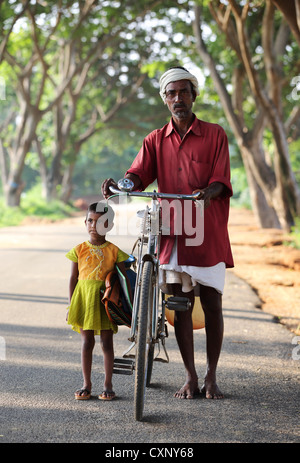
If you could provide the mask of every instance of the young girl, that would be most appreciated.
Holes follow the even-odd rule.
[[[103,392],[98,397],[103,400],[111,400],[116,397],[112,387],[112,375],[114,358],[113,341],[113,334],[117,332],[117,326],[109,320],[101,300],[100,289],[105,287],[105,279],[107,275],[117,264],[125,275],[125,267],[124,262],[129,256],[105,238],[105,232],[110,230],[113,226],[112,219],[114,214],[110,206],[103,207],[103,203],[93,203],[88,207],[85,223],[90,240],[76,246],[65,255],[72,261],[69,285],[69,299],[70,303],[67,315],[68,324],[72,325],[73,330],[81,333],[82,343],[81,359],[83,378],[83,387],[75,392],[75,400],[86,400],[90,398],[92,385],[91,380],[92,354],[95,343],[95,334],[99,334],[103,354],[105,375]],[[109,227],[105,217],[109,216]]]

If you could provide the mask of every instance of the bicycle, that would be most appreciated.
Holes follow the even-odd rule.
[[[165,319],[165,310],[188,310],[191,304],[188,298],[172,297],[165,298],[164,294],[159,290],[158,283],[160,240],[163,228],[161,215],[162,211],[159,199],[175,199],[196,201],[203,207],[203,201],[197,199],[198,193],[187,195],[162,193],[154,191],[150,192],[142,192],[132,191],[133,182],[125,178],[118,181],[118,189],[110,187],[110,191],[116,195],[124,195],[151,198],[151,206],[146,205],[146,209],[137,213],[142,220],[140,235],[136,243],[138,247],[138,253],[136,261],[136,281],[133,300],[133,306],[130,336],[131,345],[125,352],[122,358],[115,359],[114,368],[114,373],[131,374],[135,371],[134,404],[134,416],[137,421],[142,420],[143,416],[145,397],[145,388],[150,385],[154,360],[168,363],[169,359],[164,340],[169,336]],[[158,357],[160,353],[160,342],[165,354],[165,359]],[[131,359],[129,353],[134,346],[137,354]],[[158,345],[158,355],[154,357],[155,345]],[[146,245],[147,251],[143,252]]]

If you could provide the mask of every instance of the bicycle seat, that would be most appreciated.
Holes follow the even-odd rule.
[[[128,258],[124,263],[125,263],[125,267],[128,268],[134,263],[136,259],[135,258],[131,253]]]

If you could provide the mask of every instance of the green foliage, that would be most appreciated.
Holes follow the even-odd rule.
[[[85,152],[85,156],[81,156],[76,165],[74,174],[73,189],[72,196],[76,198],[81,196],[94,194],[99,196],[101,193],[101,183],[107,178],[113,178],[117,181],[124,176],[125,172],[130,166],[138,151],[132,147],[128,147],[122,151],[118,151],[118,138],[114,148],[111,144],[105,145],[104,143],[97,146],[97,140],[99,143],[99,137],[96,138],[86,145],[89,149]]]
[[[243,207],[251,210],[251,204],[248,184],[247,181],[245,169],[242,165],[241,167],[236,167],[231,169],[231,180],[233,191],[233,196],[231,199],[231,205],[234,207]]]
[[[12,0],[6,5],[0,4],[2,23],[0,27],[0,35],[3,39],[6,34],[10,33],[0,65],[0,75],[4,78],[7,87],[5,102],[1,102],[0,123],[12,118],[8,127],[3,127],[1,134],[9,175],[14,169],[14,162],[18,162],[18,172],[13,175],[24,176],[24,156],[19,160],[15,160],[13,151],[21,137],[18,131],[30,124],[30,111],[24,111],[25,103],[41,116],[34,134],[29,130],[28,142],[33,141],[36,134],[41,146],[40,158],[44,159],[40,177],[51,179],[47,184],[50,189],[53,184],[61,182],[64,167],[76,161],[78,147],[81,143],[80,137],[86,138],[87,132],[98,133],[108,124],[111,130],[115,119],[119,119],[116,125],[127,125],[129,118],[131,123],[142,125],[141,109],[132,113],[133,117],[115,110],[123,101],[129,104],[133,101],[132,89],[137,78],[141,76],[141,66],[149,56],[155,55],[150,37],[156,31],[143,26],[143,16],[158,3],[154,0],[136,2],[132,0],[95,2],[91,8],[89,2],[73,2],[62,0],[58,6],[55,1],[19,3]],[[25,165],[35,171],[37,158],[34,154],[35,147],[33,142],[26,155]],[[12,29],[11,27],[24,7],[23,13]],[[95,127],[91,124],[95,119],[95,113],[98,119]],[[60,96],[58,89],[66,89]],[[26,74],[26,79],[21,82],[21,76]],[[141,100],[143,90],[139,90]],[[18,177],[15,183],[21,183]],[[24,89],[28,93],[24,97]]]
[[[295,221],[295,226],[292,227],[291,232],[289,235],[291,241],[284,243],[287,245],[297,249],[300,249],[300,218],[296,218]]]
[[[3,198],[1,198],[0,201],[0,227],[18,226],[16,225],[18,225],[24,220],[25,216],[23,212],[20,208],[14,208],[8,207],[6,206]]]
[[[300,138],[298,138],[298,139],[290,143],[289,148],[292,166],[295,174],[296,179],[299,185],[300,185]]]
[[[80,80],[80,71],[75,75],[60,101],[64,117],[61,127],[72,109],[71,90],[76,97],[76,114],[62,149],[60,177],[65,167],[76,161],[73,180],[75,196],[99,192],[101,181],[108,177],[120,178],[130,165],[142,142],[143,137],[152,130],[163,125],[170,117],[158,94],[158,78],[168,67],[179,64],[189,68],[192,62],[204,76],[200,86],[200,95],[195,104],[194,111],[201,119],[218,123],[224,127],[229,137],[234,195],[231,203],[249,207],[249,191],[245,172],[237,146],[225,116],[213,81],[199,57],[191,24],[193,3],[201,4],[203,28],[207,49],[214,57],[225,86],[231,93],[233,72],[240,64],[212,16],[209,7],[211,0],[197,0],[193,2],[185,0],[159,2],[147,0],[98,1],[85,18],[83,12],[86,2],[54,1],[50,0],[46,2],[29,2],[29,8],[36,21],[36,32],[44,63],[35,60],[30,81],[30,102],[34,104],[42,88],[43,92],[38,110],[43,110],[53,101],[58,87],[62,82],[62,71],[66,63],[64,59],[70,51],[76,58],[75,62],[87,62],[97,44],[103,44],[103,49],[90,67],[86,84],[78,95],[74,92]],[[11,33],[7,46],[8,53],[16,59],[15,67],[4,59],[0,65],[0,75],[6,79],[6,101],[1,101],[0,124],[4,121],[14,108],[16,115],[21,113],[16,91],[18,73],[27,65],[36,50],[32,34],[33,29],[29,13],[25,13]],[[22,178],[27,185],[20,209],[13,209],[10,216],[5,213],[8,221],[19,220],[19,215],[42,214],[51,215],[60,205],[43,203],[40,199],[41,194],[31,190],[33,184],[38,178],[39,159],[32,145],[26,156],[25,167]],[[48,175],[54,162],[55,143],[59,142],[55,124],[57,116],[54,109],[45,113],[36,130]],[[253,0],[247,21],[253,61],[263,83],[266,77],[263,62],[263,51],[261,45],[261,14],[257,16],[264,2]],[[147,74],[135,97],[131,99],[108,122],[98,119],[93,137],[81,145],[79,156],[74,148],[80,137],[88,130],[95,108],[100,106],[103,114],[108,114],[118,99],[127,97],[137,76]],[[9,30],[15,16],[26,2],[11,1],[1,3],[1,37]],[[246,80],[243,85],[245,126],[251,131],[258,108]],[[293,76],[295,72],[295,62],[300,59],[300,49],[292,39],[282,58],[285,76]],[[7,150],[14,145],[17,128],[16,116],[3,132],[3,145]],[[296,177],[300,182],[300,145],[298,140],[290,144],[291,160]],[[295,102],[291,97],[292,86],[286,85],[283,90],[283,111],[286,118]],[[264,140],[265,146],[272,161],[272,139],[268,131]],[[46,83],[42,86],[43,64],[47,66]],[[278,11],[274,27],[277,33],[281,17]],[[52,32],[55,21],[59,16],[61,20]]]
[[[22,205],[19,207],[13,208],[5,206],[3,198],[0,199],[0,227],[19,226],[26,218],[33,217],[31,218],[46,219],[52,221],[63,219],[72,215],[76,210],[72,205],[64,203],[58,200],[54,200],[50,202],[43,200],[41,196],[41,184],[36,185],[29,191],[23,195]]]

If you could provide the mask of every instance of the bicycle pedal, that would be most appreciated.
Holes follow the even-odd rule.
[[[133,373],[135,363],[133,359],[119,358],[115,358],[114,361],[113,373],[115,374],[132,375]]]
[[[182,311],[186,311],[191,307],[191,303],[189,299],[184,297],[169,296],[168,299],[164,300],[165,307],[169,309],[169,310]]]

